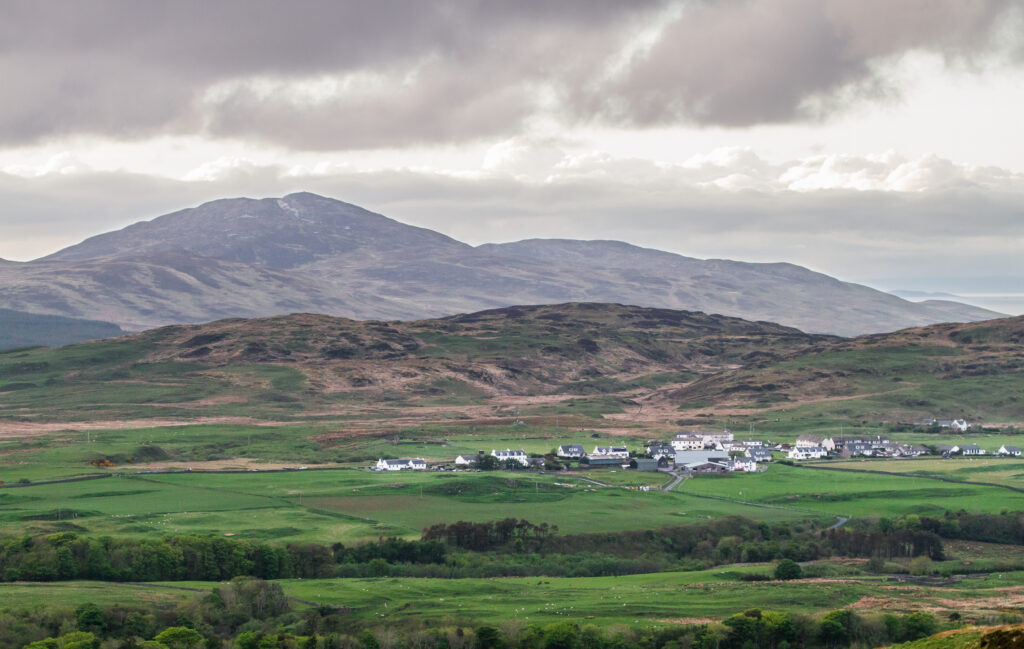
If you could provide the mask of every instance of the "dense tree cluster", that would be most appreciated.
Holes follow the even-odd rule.
[[[103,537],[87,538],[71,533],[60,533],[41,537],[0,537],[0,578],[4,581],[45,581],[83,579],[110,581],[159,581],[182,580],[225,581],[238,576],[252,576],[265,579],[330,577],[338,575],[341,565],[367,566],[374,560],[398,563],[439,563],[445,560],[446,549],[438,542],[415,542],[398,539],[383,539],[378,542],[352,547],[342,545],[292,544],[283,547],[256,542],[211,536],[185,536],[145,539]]]
[[[942,518],[907,516],[902,522],[911,526],[932,532],[944,538],[1020,545],[1024,545],[1024,512],[1019,511],[1005,512],[997,514],[971,513],[961,512],[946,512]]]
[[[478,523],[460,521],[450,524],[438,524],[423,530],[421,538],[425,541],[442,540],[450,546],[475,551],[484,551],[507,547],[511,545],[518,551],[528,550],[535,551],[541,549],[557,532],[557,526],[550,526],[546,523],[535,525],[525,520],[507,518],[502,520]]]

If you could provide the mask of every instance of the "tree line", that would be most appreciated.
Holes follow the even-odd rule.
[[[428,527],[417,541],[387,538],[356,546],[296,543],[279,546],[252,540],[197,535],[144,539],[121,537],[86,537],[67,532],[35,537],[0,537],[0,581],[55,581],[82,579],[106,581],[226,581],[242,575],[268,579],[397,576],[452,578],[512,576],[608,576],[709,567],[740,562],[809,561],[833,556],[943,559],[942,539],[929,527],[943,528],[931,519],[912,517],[894,524],[886,519],[854,529],[827,530],[815,523],[760,523],[735,516],[704,523],[651,530],[559,535],[556,527],[511,518],[481,523],[461,521]]]

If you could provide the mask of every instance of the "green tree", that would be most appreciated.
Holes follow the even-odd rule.
[[[106,623],[103,611],[95,604],[90,602],[81,605],[75,609],[76,621],[76,625],[79,631],[95,633],[102,633],[106,627]]]
[[[802,569],[800,565],[791,559],[782,559],[776,567],[774,573],[775,579],[784,580],[801,579],[802,575]]]
[[[195,630],[187,627],[169,627],[156,636],[154,640],[166,646],[170,649],[194,649],[202,644],[203,640],[203,636]]]
[[[579,638],[579,630],[577,626],[569,622],[557,622],[545,626],[542,630],[544,649],[577,649]]]
[[[476,629],[475,634],[476,641],[475,645],[476,649],[503,649],[504,642],[500,632],[497,628],[490,626],[481,626]]]
[[[386,560],[382,558],[375,558],[368,562],[368,572],[371,577],[383,577],[389,575],[389,566]]]
[[[934,616],[929,613],[918,611],[905,617],[903,621],[903,641],[912,641],[932,635],[937,632],[937,622]]]

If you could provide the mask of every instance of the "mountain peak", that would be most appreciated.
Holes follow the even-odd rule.
[[[257,264],[272,268],[290,269],[325,260],[357,255],[375,256],[413,246],[429,249],[466,246],[439,233],[403,224],[355,205],[307,192],[297,192],[278,198],[239,198],[221,199],[131,225],[121,230],[100,235],[46,257],[46,261],[76,261],[133,257],[177,250],[225,260]]]

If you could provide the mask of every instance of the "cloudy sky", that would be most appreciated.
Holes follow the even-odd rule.
[[[881,288],[953,292],[1011,313],[1024,313],[1024,6],[1020,0],[571,0],[334,1],[220,0],[50,2],[7,0],[0,11],[0,258],[23,261],[40,257],[88,236],[217,197],[272,196],[302,189],[328,195],[474,243],[541,237],[617,239],[697,257],[790,262]]]

